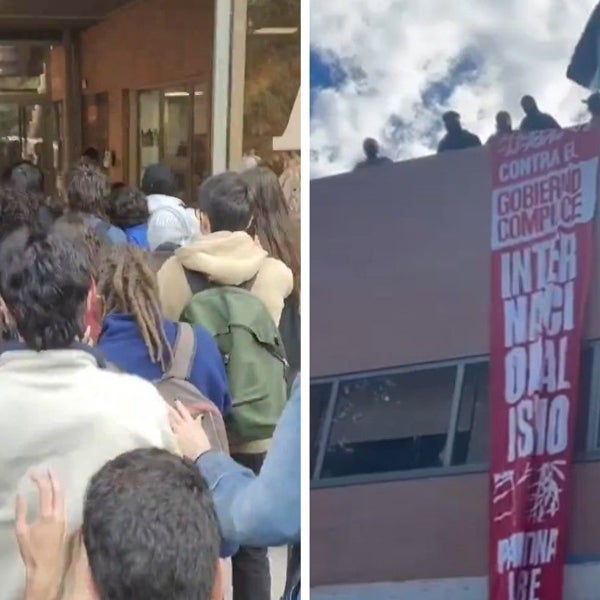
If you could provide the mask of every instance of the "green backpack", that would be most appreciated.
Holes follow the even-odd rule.
[[[200,273],[185,269],[187,280],[194,295],[180,316],[182,321],[203,326],[212,334],[223,356],[232,403],[232,410],[225,420],[230,446],[235,447],[257,441],[270,439],[287,399],[286,388],[287,362],[285,352],[277,326],[262,301],[250,292],[254,279],[239,287],[216,285]]]

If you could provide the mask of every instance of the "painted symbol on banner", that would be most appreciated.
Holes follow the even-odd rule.
[[[516,502],[517,488],[524,486],[528,489],[527,496],[531,498],[531,505],[528,512],[528,519],[531,523],[540,524],[548,517],[554,517],[560,509],[560,497],[564,487],[566,463],[565,459],[543,463],[540,467],[532,468],[531,463],[527,463],[523,471],[517,478],[516,470],[509,470],[493,474],[493,490],[494,522],[500,522],[514,515]]]
[[[556,460],[542,464],[536,471],[535,477],[531,482],[531,491],[532,503],[529,513],[529,517],[532,522],[537,524],[541,523],[548,517],[553,517],[559,512],[560,506],[560,497],[563,490],[565,478],[566,460]]]

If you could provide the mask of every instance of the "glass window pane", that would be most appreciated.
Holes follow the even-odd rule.
[[[191,160],[190,133],[192,125],[190,120],[191,96],[189,91],[185,88],[173,88],[164,91],[163,123],[164,127],[163,140],[163,162],[171,168],[175,174],[180,197],[185,198],[188,190],[188,175],[190,171]]]
[[[48,50],[48,46],[37,44],[20,44],[18,45],[0,45],[0,91],[45,93],[45,64]]]
[[[322,477],[329,477],[436,467],[442,466],[442,455],[447,439],[450,411],[456,373],[456,366],[344,381],[340,383],[335,414],[325,460]]]
[[[591,344],[587,344],[583,347],[580,360],[579,391],[579,404],[577,413],[575,447],[575,453],[583,453],[586,449],[587,435],[591,402],[591,384],[593,368],[593,362],[595,346]]]
[[[198,186],[211,174],[210,131],[210,100],[205,86],[196,86],[194,93],[194,123],[193,146],[192,183],[192,192],[194,193]]]
[[[141,182],[145,168],[160,161],[160,91],[145,91],[139,93],[139,166],[140,170],[139,177]]]
[[[314,472],[316,456],[318,451],[318,444],[322,434],[323,420],[330,397],[332,388],[332,383],[311,384],[310,391],[310,468],[311,478]]]
[[[490,418],[489,409],[489,363],[466,364],[460,408],[452,460],[452,464],[456,465],[465,464],[486,464],[489,460],[489,422]]]
[[[248,0],[248,25],[246,45],[246,74],[244,100],[244,120],[243,153],[248,156],[256,155],[273,166],[279,174],[283,168],[281,158],[273,153],[273,138],[282,136],[290,119],[300,85],[300,0]],[[299,148],[286,148],[290,150],[299,150]]]

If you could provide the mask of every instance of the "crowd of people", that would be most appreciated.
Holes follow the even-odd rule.
[[[111,186],[93,157],[85,156],[69,173],[64,198],[46,195],[42,172],[33,164],[21,161],[5,173],[0,188],[0,380],[4,418],[0,424],[0,575],[3,600],[30,600],[223,600],[223,559],[232,557],[233,600],[271,600],[271,585],[268,546],[290,545],[285,598],[298,598],[300,582],[300,337],[300,280],[299,221],[291,214],[278,179],[268,167],[258,166],[240,173],[226,172],[206,179],[189,206],[177,198],[174,175],[166,165],[153,165],[145,170],[141,189],[117,183]]]
[[[446,133],[439,143],[437,151],[439,153],[482,146],[480,137],[464,128],[461,123],[460,114],[452,110],[444,113],[442,119]],[[560,125],[554,117],[541,111],[535,99],[529,95],[525,95],[521,100],[521,105],[524,115],[517,131],[525,132],[540,131],[552,129],[561,129]],[[378,142],[372,138],[366,138],[363,143],[363,149],[366,159],[356,164],[355,169],[392,163],[389,158],[380,156]],[[511,116],[509,112],[503,110],[498,112],[495,119],[495,132],[487,139],[487,144],[491,144],[500,137],[514,133]],[[587,105],[590,116],[590,123],[595,126],[600,126],[600,92],[594,92],[583,102]]]

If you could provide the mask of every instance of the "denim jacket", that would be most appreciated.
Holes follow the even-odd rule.
[[[277,546],[296,543],[300,541],[300,429],[301,419],[299,378],[295,380],[290,398],[275,429],[271,446],[259,475],[255,476],[250,470],[241,466],[228,456],[220,452],[210,451],[201,456],[196,464],[211,489],[224,540],[224,545],[229,548],[245,545],[258,547]]]

